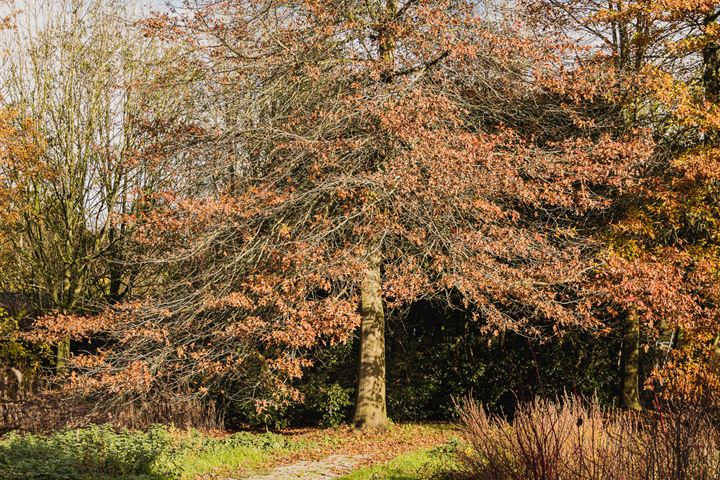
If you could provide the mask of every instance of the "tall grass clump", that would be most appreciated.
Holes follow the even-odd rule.
[[[595,401],[589,402],[569,396],[557,401],[541,399],[519,406],[512,421],[501,416],[489,414],[471,398],[461,402],[459,408],[464,438],[469,446],[459,452],[460,463],[470,478],[481,480],[703,480],[720,479],[720,430],[714,414],[698,405],[687,405],[662,412],[634,413],[603,409]]]

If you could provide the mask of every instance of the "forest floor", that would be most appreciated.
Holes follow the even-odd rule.
[[[195,430],[182,430],[167,426],[156,426],[146,431],[117,430],[107,426],[95,426],[77,429],[61,430],[45,435],[11,433],[0,437],[0,477],[4,480],[70,480],[280,480],[426,480],[439,471],[451,470],[458,433],[454,425],[438,424],[395,424],[382,431],[360,431],[348,426],[326,429],[293,429],[274,433],[246,432],[202,432]]]
[[[358,480],[365,479],[422,478],[448,462],[443,456],[456,434],[455,429],[447,424],[405,424],[392,426],[386,431],[367,432],[345,427],[324,430],[308,429],[282,432],[284,437],[290,439],[290,445],[300,446],[279,451],[249,469],[241,467],[231,473],[226,465],[218,465],[215,471],[196,475],[194,479],[209,480],[310,480],[347,479]]]

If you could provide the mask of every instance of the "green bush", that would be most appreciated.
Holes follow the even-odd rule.
[[[294,406],[288,413],[291,423],[295,425],[319,425],[325,427],[333,427],[348,421],[351,416],[354,402],[356,383],[357,342],[350,342],[319,349],[314,354],[316,358],[316,366],[308,371],[297,386],[305,399],[302,403]]]
[[[298,444],[280,435],[271,433],[259,434],[243,432],[220,438],[211,437],[196,431],[172,433],[162,426],[155,426],[144,432],[116,431],[108,427],[93,426],[81,429],[58,432],[47,436],[11,434],[0,439],[0,480],[108,480],[112,479],[135,480],[170,480],[194,478],[198,475],[219,469],[233,469],[258,466],[278,453],[298,448]]]
[[[351,389],[344,388],[338,383],[333,383],[327,386],[321,385],[312,390],[306,401],[309,408],[313,410],[319,417],[319,425],[325,427],[334,427],[339,425],[347,419],[347,415],[348,409],[353,403],[350,396]]]
[[[0,305],[0,368],[14,367],[22,371],[25,378],[25,382],[32,382],[35,378],[43,363],[48,363],[52,355],[49,346],[44,344],[36,344],[34,345],[19,339],[20,328],[18,319],[20,315],[11,315]]]
[[[455,414],[453,400],[470,392],[491,410],[511,415],[518,401],[530,399],[539,394],[552,398],[561,395],[566,391],[587,396],[596,396],[602,404],[611,404],[618,396],[619,374],[617,364],[621,339],[617,335],[598,336],[577,330],[570,330],[545,342],[540,342],[509,332],[495,336],[484,335],[481,330],[482,325],[463,310],[444,310],[441,306],[422,302],[410,307],[405,319],[388,322],[387,349],[387,391],[388,413],[395,421],[409,421],[451,419]]]
[[[169,433],[160,427],[152,428],[144,433],[121,431],[117,432],[107,427],[94,426],[89,428],[59,432],[49,436],[11,434],[0,440],[0,477],[4,480],[30,480],[37,479],[60,480],[83,480],[113,478],[154,480],[178,478],[178,468],[173,463],[174,448]]]
[[[457,415],[453,400],[470,392],[492,410],[511,415],[518,401],[525,401],[539,394],[552,398],[567,392],[596,397],[604,405],[612,404],[619,395],[619,373],[617,363],[622,338],[618,335],[599,335],[571,329],[542,343],[510,332],[496,336],[482,334],[482,325],[462,309],[451,309],[429,302],[419,302],[411,307],[402,318],[389,318],[386,341],[387,383],[387,405],[389,417],[396,421],[448,420]],[[313,354],[316,363],[296,385],[306,398],[303,404],[267,413],[263,419],[240,414],[238,425],[250,423],[257,425],[312,425],[333,426],[351,418],[357,380],[358,341],[317,349]],[[651,353],[643,356],[649,368],[653,365]],[[643,378],[649,372],[643,367]]]
[[[245,423],[253,428],[267,428],[275,430],[286,428],[290,425],[291,417],[288,412],[291,410],[291,404],[284,404],[272,405],[268,406],[261,411],[257,411],[254,405],[250,404],[239,409],[238,412],[242,420],[241,425]]]

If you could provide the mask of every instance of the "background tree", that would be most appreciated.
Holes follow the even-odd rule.
[[[628,198],[608,237],[609,253],[606,270],[600,274],[600,289],[619,311],[613,310],[615,316],[627,319],[624,365],[625,403],[630,408],[639,408],[639,354],[638,327],[642,327],[649,344],[665,345],[653,377],[660,378],[668,374],[678,380],[682,377],[668,372],[669,367],[681,365],[682,350],[693,352],[689,364],[694,364],[699,351],[704,351],[717,327],[716,290],[717,253],[714,215],[717,203],[713,159],[716,110],[715,99],[717,63],[717,5],[713,2],[673,2],[623,1],[606,4],[589,1],[557,2],[535,2],[539,11],[552,12],[551,17],[561,19],[566,32],[572,32],[588,46],[587,61],[598,62],[617,69],[616,95],[620,100],[623,117],[634,126],[651,128],[658,146],[651,162],[640,173],[643,180]]]
[[[148,110],[171,123],[177,98],[161,97],[146,88],[146,83],[168,57],[158,44],[142,37],[130,24],[134,6],[125,2],[68,0],[60,2],[33,1],[8,3],[6,7],[23,9],[14,18],[14,28],[3,33],[4,46],[14,53],[2,65],[3,103],[31,122],[44,142],[42,150],[26,161],[25,170],[18,172],[0,164],[0,175],[12,185],[14,197],[6,214],[13,217],[2,224],[2,233],[13,253],[2,263],[0,285],[3,290],[29,295],[36,312],[51,314],[44,321],[56,331],[64,318],[70,332],[78,328],[76,315],[99,310],[105,304],[122,299],[130,290],[137,272],[125,263],[127,226],[121,216],[137,210],[138,190],[151,191],[169,180],[169,174],[151,153],[155,141],[151,131],[139,125]],[[58,341],[57,367],[61,368],[70,352],[69,336],[52,339]]]

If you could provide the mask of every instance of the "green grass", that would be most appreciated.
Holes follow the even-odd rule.
[[[250,470],[258,468],[273,457],[291,452],[302,447],[302,442],[292,441],[282,436],[269,433],[264,434],[240,433],[221,438],[213,438],[195,431],[179,432],[156,426],[145,432],[114,431],[109,427],[95,427],[64,431],[45,436],[39,435],[9,435],[0,439],[0,479],[7,480],[180,480],[194,479],[198,474],[213,473],[219,474],[235,472],[239,469]]]
[[[450,442],[448,445],[428,450],[424,450],[408,453],[397,457],[385,463],[362,468],[340,478],[339,480],[427,480],[437,478],[443,474],[449,474],[455,470],[456,465],[453,459],[454,442]]]
[[[190,438],[184,439],[181,443],[183,452],[178,458],[181,479],[194,479],[197,475],[210,473],[219,474],[229,474],[241,470],[257,470],[273,458],[297,450],[306,446],[303,442],[289,440],[285,437],[271,433],[263,434],[239,433],[221,440],[209,439],[195,432]]]

